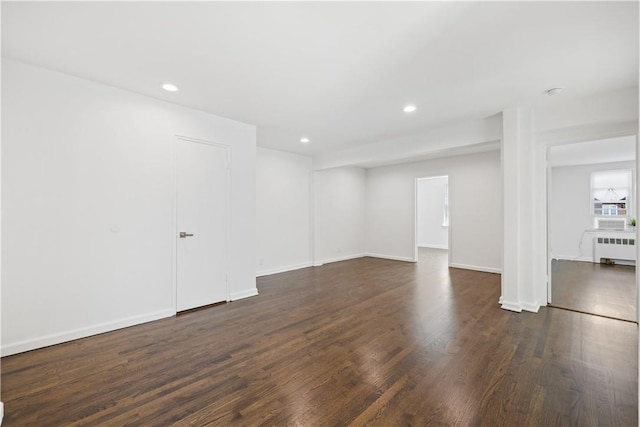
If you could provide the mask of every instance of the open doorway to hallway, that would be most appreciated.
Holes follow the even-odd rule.
[[[436,249],[442,251],[448,251],[449,247],[449,178],[446,176],[439,176],[419,178],[416,179],[416,199],[415,203],[416,209],[415,239],[416,245],[416,254],[415,258],[417,262],[420,248],[425,253],[424,249]]]
[[[629,321],[637,321],[637,296],[636,273],[637,236],[634,222],[638,215],[635,184],[635,150],[636,136],[630,136],[549,147],[548,189],[549,201],[548,205],[549,277],[548,301],[552,306]]]

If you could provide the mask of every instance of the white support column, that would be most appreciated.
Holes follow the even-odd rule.
[[[503,183],[503,262],[501,306],[505,309],[519,312],[525,310],[536,312],[541,304],[536,297],[538,293],[534,287],[534,263],[535,231],[533,214],[535,210],[534,200],[535,196],[534,175],[535,152],[533,133],[533,113],[531,108],[514,108],[503,111],[503,135],[501,148]]]
[[[541,306],[546,306],[549,300],[548,296],[549,276],[548,267],[550,266],[548,256],[548,229],[547,216],[548,208],[547,155],[548,147],[537,140],[534,141],[533,164],[533,225],[532,229],[533,233],[533,257],[532,261],[533,269],[533,297],[537,307],[534,312]]]
[[[0,401],[0,424],[1,426],[4,414],[4,406],[3,402]],[[0,320],[1,318],[1,306],[2,308],[1,295],[0,297]],[[1,118],[2,116],[1,111],[0,113],[0,128],[2,128]],[[1,336],[0,338],[0,350],[2,346],[1,343]],[[1,20],[1,9],[3,8],[0,8],[0,22]],[[1,79],[1,73],[2,75],[1,70],[0,73],[0,81]],[[1,87],[0,89],[0,99],[1,97]],[[1,229],[0,231],[0,241],[1,239]],[[0,148],[0,154],[2,151],[0,146]],[[1,270],[1,262],[0,264],[0,272]],[[1,41],[1,35],[0,37],[0,43]],[[0,282],[0,288],[2,287]],[[1,330],[1,324],[0,326],[0,332]],[[1,211],[1,206],[0,208],[0,213]],[[1,258],[1,253],[0,255],[0,260]],[[1,383],[0,385],[0,390],[1,388]],[[0,156],[1,158],[1,153]],[[1,165],[1,160],[0,163]],[[1,201],[1,196],[0,199]],[[0,370],[1,372],[1,367]]]

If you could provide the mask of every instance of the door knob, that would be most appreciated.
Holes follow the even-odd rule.
[[[194,236],[194,234],[186,233],[188,232],[179,232],[179,236],[180,238],[184,238]]]

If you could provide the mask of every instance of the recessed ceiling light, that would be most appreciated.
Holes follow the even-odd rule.
[[[305,144],[310,142],[310,139],[306,137],[304,137],[300,139],[301,144],[302,143],[306,143]]]
[[[166,83],[162,84],[162,86],[163,89],[170,92],[174,92],[178,91],[178,87],[175,85],[171,83]]]
[[[554,88],[552,88],[546,91],[547,95],[551,96],[556,95],[560,93],[564,90],[564,88],[558,87]]]
[[[416,106],[414,105],[408,105],[404,107],[403,110],[406,113],[410,113],[416,111]]]

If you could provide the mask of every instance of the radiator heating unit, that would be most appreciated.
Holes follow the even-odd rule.
[[[624,264],[635,264],[636,258],[636,242],[635,238],[612,237],[594,237],[594,256],[595,262],[610,264],[618,263],[620,261]]]

